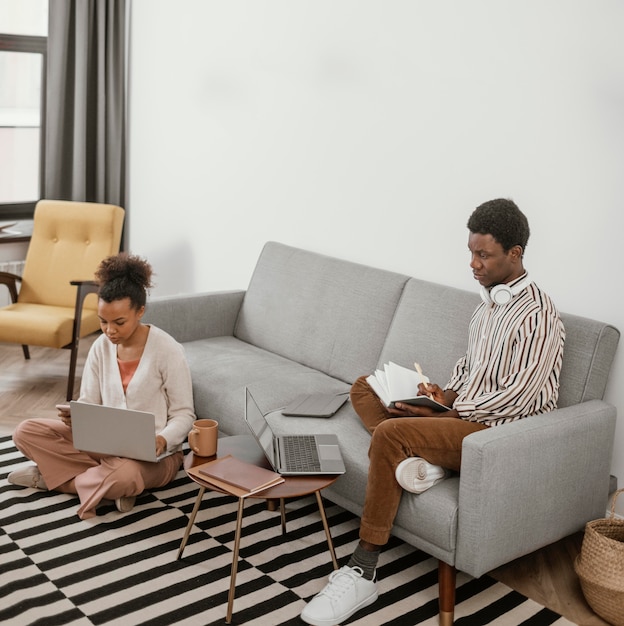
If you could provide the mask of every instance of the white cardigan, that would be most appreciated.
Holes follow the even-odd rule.
[[[117,358],[117,348],[105,335],[101,335],[93,344],[88,354],[82,376],[79,401],[109,406],[150,412],[156,415],[156,435],[160,434],[166,439],[169,452],[179,450],[193,425],[195,418],[190,371],[183,347],[164,331],[150,324],[147,341],[137,368],[124,394]]]

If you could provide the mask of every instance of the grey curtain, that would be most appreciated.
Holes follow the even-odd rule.
[[[126,209],[126,166],[127,127],[126,0],[50,0],[47,65],[46,156],[44,192],[46,198],[109,203],[119,205]]]

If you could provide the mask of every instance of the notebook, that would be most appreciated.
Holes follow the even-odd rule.
[[[273,470],[283,475],[342,474],[346,472],[336,434],[287,435],[276,436],[267,421],[247,387],[246,389],[246,399],[245,422],[263,450]]]
[[[282,414],[286,416],[311,417],[330,417],[336,413],[348,399],[349,392],[345,392],[340,394],[330,393],[320,393],[300,395],[296,398],[282,410]]]
[[[155,450],[155,416],[151,413],[140,411],[110,407],[82,402],[70,401],[73,441],[75,446],[78,450],[128,458],[138,460],[156,462],[170,453],[163,454],[157,457]]]

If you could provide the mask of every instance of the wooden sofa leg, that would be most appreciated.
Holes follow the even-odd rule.
[[[455,598],[456,584],[456,568],[440,560],[438,564],[439,606],[439,626],[452,626],[454,619]]]

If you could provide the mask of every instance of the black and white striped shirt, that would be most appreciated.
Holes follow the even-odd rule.
[[[503,305],[481,303],[474,312],[469,327],[469,344],[466,354],[456,364],[447,387],[458,394],[454,406],[462,419],[479,422],[492,427],[532,415],[548,412],[556,408],[565,334],[565,330],[557,310],[550,298],[532,282],[527,287]],[[526,274],[510,285],[522,280]]]

